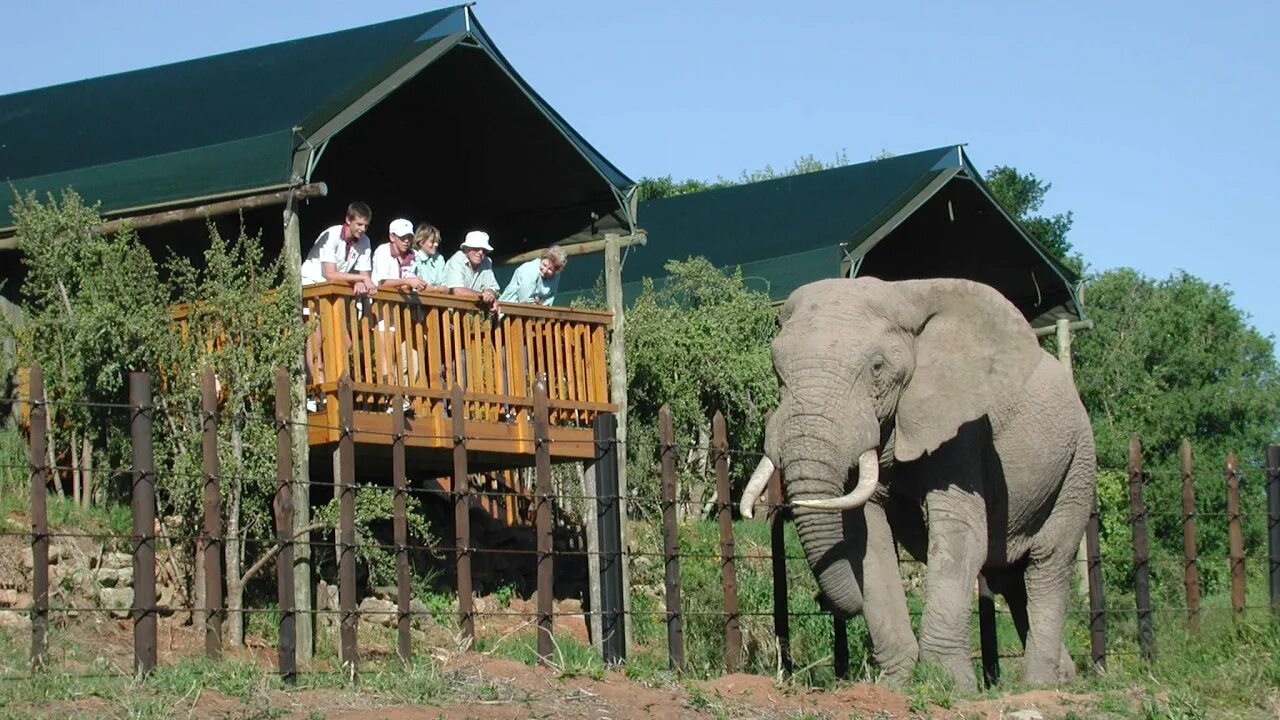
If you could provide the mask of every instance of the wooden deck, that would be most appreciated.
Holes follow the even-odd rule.
[[[354,435],[358,455],[375,466],[388,455],[392,440],[390,407],[396,396],[404,395],[412,407],[405,440],[411,466],[449,468],[454,444],[453,413],[460,410],[465,418],[465,442],[472,467],[477,471],[532,465],[535,446],[532,421],[533,385],[540,375],[547,377],[552,461],[587,459],[595,454],[591,423],[599,413],[617,411],[608,401],[606,329],[612,319],[609,312],[511,304],[505,304],[500,318],[477,310],[473,302],[448,295],[381,291],[370,297],[356,297],[348,286],[330,283],[304,287],[304,306],[314,327],[307,346],[308,396],[315,404],[309,434],[312,448],[334,445],[339,440],[338,379],[349,373],[354,387]],[[456,382],[463,390],[462,408],[453,408],[447,397]]]

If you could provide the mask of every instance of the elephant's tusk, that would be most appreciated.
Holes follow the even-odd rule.
[[[878,482],[879,464],[877,451],[873,448],[861,454],[859,458],[859,479],[855,488],[849,493],[842,497],[818,500],[800,500],[793,502],[795,506],[813,509],[838,511],[859,508],[868,501],[876,489]]]
[[[751,475],[739,504],[740,513],[744,517],[749,519],[753,517],[753,507],[766,487],[775,467],[769,457],[765,454]]]

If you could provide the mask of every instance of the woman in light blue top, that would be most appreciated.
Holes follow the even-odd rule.
[[[429,223],[420,223],[416,228],[414,234],[414,259],[412,267],[412,273],[427,283],[426,291],[437,292],[448,292],[443,279],[444,274],[445,260],[438,250],[441,237],[439,230]]]
[[[500,297],[500,302],[533,303],[543,305],[552,305],[559,283],[561,271],[567,263],[567,255],[559,245],[553,245],[542,252],[541,256],[520,265],[515,271],[510,281]]]

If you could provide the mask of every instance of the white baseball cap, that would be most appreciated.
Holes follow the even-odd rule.
[[[489,235],[485,231],[474,230],[467,233],[464,240],[460,246],[464,248],[480,248],[493,253],[493,249],[489,242]]]
[[[400,218],[392,221],[389,226],[390,233],[399,237],[411,236],[415,233],[412,223],[406,219]]]

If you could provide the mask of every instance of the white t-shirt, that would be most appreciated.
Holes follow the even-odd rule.
[[[321,283],[326,281],[323,274],[323,263],[334,263],[340,272],[367,272],[371,270],[371,260],[370,243],[367,235],[362,235],[354,244],[348,244],[342,237],[343,225],[335,225],[322,232],[315,241],[301,267],[301,284],[306,285]]]
[[[372,266],[371,279],[376,285],[380,285],[384,280],[404,278],[414,276],[412,271],[414,257],[412,249],[408,254],[406,263],[402,264],[400,259],[393,256],[391,252],[392,248],[392,242],[387,242],[378,246],[374,251],[372,257]]]

